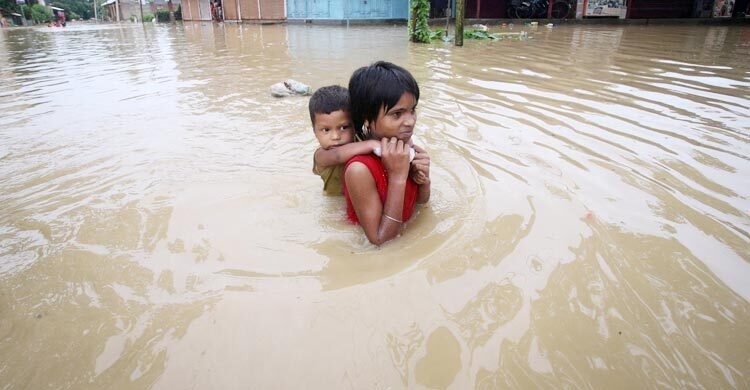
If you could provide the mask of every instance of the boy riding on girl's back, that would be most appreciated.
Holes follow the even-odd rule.
[[[354,130],[349,111],[350,104],[348,89],[336,85],[319,88],[312,96],[309,102],[309,110],[315,136],[321,145],[314,153],[314,161],[313,172],[321,177],[324,183],[324,191],[330,195],[342,195],[342,173],[344,165],[349,159],[356,155],[373,153],[376,148],[380,148],[381,142],[373,140],[355,142]]]

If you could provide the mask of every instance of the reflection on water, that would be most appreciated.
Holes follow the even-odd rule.
[[[530,40],[419,45],[406,43],[403,27],[213,25],[196,23],[172,26],[74,26],[64,29],[5,29],[0,34],[0,364],[0,380],[12,388],[336,388],[673,387],[742,388],[750,386],[750,283],[750,69],[750,28],[744,26],[574,27],[532,30]],[[391,60],[412,70],[423,91],[417,137],[432,152],[433,197],[399,239],[380,248],[371,247],[359,229],[344,222],[343,199],[322,196],[319,179],[309,173],[314,143],[304,98],[274,99],[266,91],[271,84],[290,77],[317,86],[346,83],[353,69],[377,59]]]

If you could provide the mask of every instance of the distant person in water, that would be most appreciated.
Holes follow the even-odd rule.
[[[416,154],[410,165],[410,144],[417,118],[416,109],[420,94],[417,82],[407,70],[391,63],[381,61],[354,71],[349,83],[351,115],[358,137],[364,140],[380,140],[380,157],[373,154],[355,156],[348,161],[343,171],[344,183],[343,189],[347,205],[347,217],[353,222],[361,225],[369,241],[377,246],[398,236],[404,222],[412,217],[416,203],[427,203],[430,197],[430,158],[423,148],[413,145]]]
[[[362,142],[355,142],[355,134],[350,114],[349,94],[346,88],[334,85],[320,88],[310,98],[308,106],[314,134],[318,141],[320,146],[315,152],[313,157],[313,172],[322,178],[324,191],[330,195],[342,195],[342,175],[344,164],[351,158],[357,155],[373,153],[374,149],[380,147],[381,143],[374,140]]]

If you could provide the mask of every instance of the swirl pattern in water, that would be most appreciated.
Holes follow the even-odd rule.
[[[459,49],[448,43],[409,44],[403,26],[189,25],[71,25],[67,28],[3,29],[0,38],[0,382],[11,388],[484,388],[747,388],[750,384],[750,193],[750,28],[746,26],[575,26],[530,30],[528,40],[468,41]],[[398,239],[379,248],[370,245],[359,228],[344,222],[344,198],[323,196],[319,178],[310,173],[315,143],[304,98],[272,98],[267,87],[288,77],[319,86],[347,83],[352,70],[381,58],[410,68],[422,87],[416,138],[432,155],[433,195]]]

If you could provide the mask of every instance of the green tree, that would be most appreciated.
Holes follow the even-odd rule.
[[[55,0],[47,3],[50,5],[64,9],[68,19],[73,19],[73,14],[83,19],[89,19],[93,17],[93,0]]]
[[[0,10],[2,10],[3,14],[14,12],[20,12],[20,8],[15,2],[15,0],[0,0]]]
[[[414,42],[429,43],[432,35],[428,23],[430,5],[429,0],[411,0],[410,8],[411,12],[411,17],[409,21],[409,31],[410,39]]]
[[[44,23],[51,22],[53,18],[52,12],[47,8],[39,4],[34,4],[31,8],[31,14],[32,20],[36,23]]]

